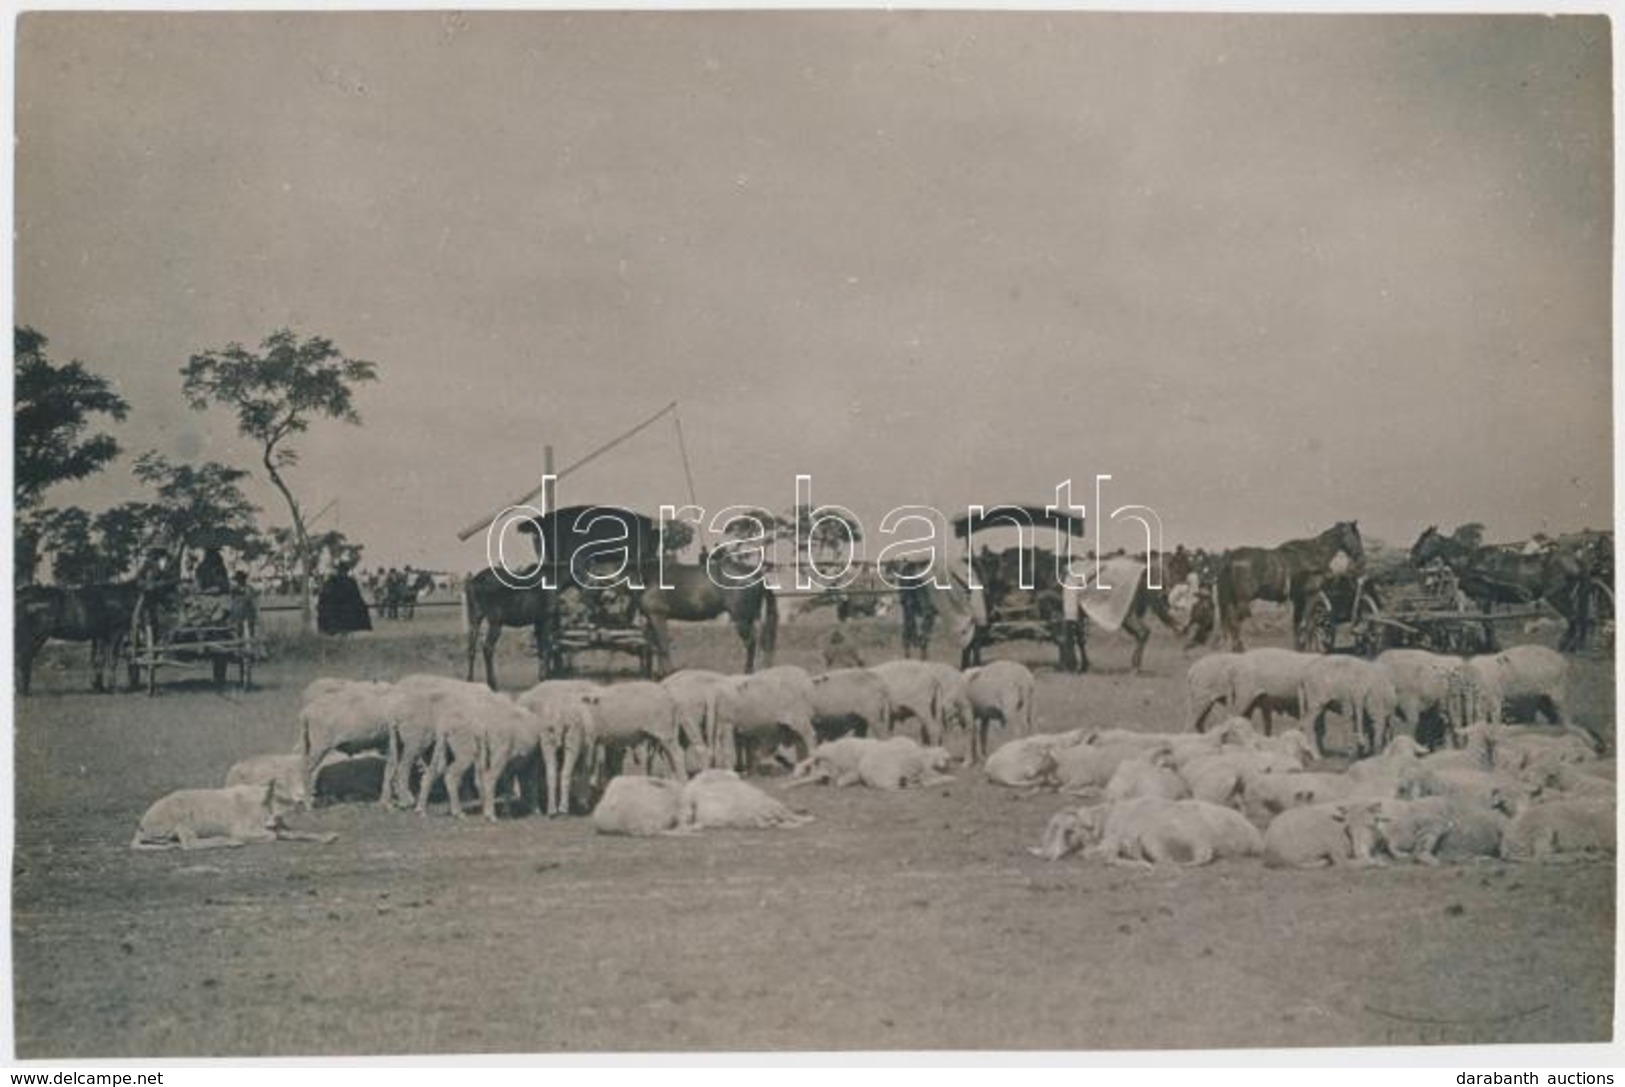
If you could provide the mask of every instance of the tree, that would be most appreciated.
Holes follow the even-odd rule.
[[[142,543],[149,537],[154,519],[154,506],[144,502],[127,502],[93,516],[77,506],[41,510],[35,520],[40,552],[50,556],[53,581],[59,584],[82,585],[117,581],[130,572],[138,560]]]
[[[129,406],[106,379],[90,372],[77,360],[56,367],[45,353],[47,338],[28,326],[14,327],[15,374],[14,417],[16,508],[21,511],[37,508],[45,490],[56,483],[86,478],[117,457],[121,448],[112,436],[102,433],[84,436],[93,415],[107,415],[120,422],[127,417]]]
[[[815,522],[815,508],[806,503],[801,503],[786,511],[779,521],[780,535],[794,542],[804,540],[808,542],[810,555],[824,561],[832,561],[849,555],[863,538],[861,522],[840,508],[823,508]],[[796,561],[800,561],[803,556],[797,554]]]
[[[182,371],[184,392],[193,410],[203,410],[214,403],[230,408],[236,415],[239,432],[258,443],[265,472],[289,508],[299,559],[299,585],[305,629],[315,627],[310,595],[316,567],[302,510],[283,473],[298,464],[298,453],[287,443],[317,419],[328,418],[355,425],[361,422],[353,402],[354,387],[377,379],[377,367],[373,362],[345,357],[330,340],[313,336],[301,341],[291,330],[278,329],[263,341],[257,354],[236,343],[192,356]]]
[[[246,471],[211,461],[197,465],[175,464],[154,451],[141,455],[133,470],[138,479],[157,490],[157,501],[149,506],[145,527],[148,541],[162,537],[177,556],[184,549],[227,548],[240,552],[250,548],[258,533],[255,518],[258,508],[243,493],[239,484],[251,474]]]

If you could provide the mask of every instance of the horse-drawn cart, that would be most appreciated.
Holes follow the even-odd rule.
[[[1539,612],[1487,613],[1471,604],[1450,568],[1442,564],[1420,571],[1408,571],[1411,577],[1380,581],[1369,576],[1346,574],[1328,579],[1308,602],[1303,619],[1302,646],[1307,652],[1351,652],[1370,657],[1391,648],[1418,648],[1459,655],[1487,652],[1498,648],[1493,622],[1527,618]]]
[[[246,691],[251,686],[254,661],[257,656],[257,606],[251,594],[238,592],[200,592],[180,585],[143,590],[134,609],[128,650],[132,689],[144,681],[149,695],[156,694],[160,668],[210,668],[215,683],[224,687],[235,667],[237,687]]]

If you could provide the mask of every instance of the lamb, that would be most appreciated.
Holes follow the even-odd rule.
[[[675,778],[680,782],[687,780],[686,764],[679,746],[679,716],[676,700],[667,689],[652,681],[635,681],[597,689],[585,695],[584,700],[590,710],[591,738],[590,773],[596,782],[611,753],[648,740],[665,756]]]
[[[713,732],[720,755],[716,761],[725,768],[741,768],[740,751],[742,741],[748,746],[759,744],[775,750],[786,736],[796,745],[798,759],[805,759],[817,744],[812,703],[812,679],[804,670],[794,666],[784,665],[736,678],[717,692]]]
[[[708,769],[688,781],[681,793],[679,826],[687,828],[733,828],[756,829],[800,826],[812,821],[813,816],[796,812],[740,779],[736,772],[724,769]]]
[[[1265,648],[1246,651],[1232,667],[1231,713],[1250,718],[1255,709],[1261,712],[1266,735],[1273,730],[1273,712],[1286,712],[1302,718],[1302,708],[1299,703],[1303,681],[1309,668],[1323,657],[1281,649]]]
[[[368,750],[388,754],[391,747],[394,691],[386,685],[356,684],[321,694],[301,709],[295,750],[303,758],[306,798],[314,798],[318,768],[327,755],[335,751],[352,755]],[[379,803],[387,803],[390,782],[386,779]]]
[[[151,805],[141,818],[130,848],[140,851],[179,849],[190,851],[276,841],[332,842],[337,835],[289,831],[282,823],[282,816],[296,804],[277,780],[264,784],[238,785],[220,789],[189,789],[172,792]]]
[[[1386,672],[1395,692],[1395,716],[1402,721],[1413,738],[1420,738],[1424,715],[1432,712],[1443,718],[1448,729],[1465,724],[1465,720],[1456,722],[1452,716],[1453,691],[1457,690],[1461,682],[1459,675],[1466,662],[1462,658],[1438,654],[1418,649],[1393,649],[1381,653],[1374,663]]]
[[[228,787],[240,785],[265,785],[275,782],[279,784],[282,792],[299,808],[307,808],[311,806],[304,769],[304,757],[298,754],[266,754],[241,760],[229,768],[224,785]]]
[[[1369,801],[1352,804],[1325,804],[1292,808],[1283,812],[1270,823],[1262,838],[1265,867],[1295,867],[1340,866],[1351,861],[1361,866],[1379,864],[1373,855],[1377,839],[1377,814],[1380,802]]]
[[[884,683],[890,706],[890,716],[884,735],[890,735],[899,720],[912,719],[918,722],[920,741],[931,746],[942,743],[944,727],[942,719],[942,682],[937,665],[922,661],[908,660],[892,660],[870,667],[869,671]],[[882,734],[871,730],[870,735],[879,738]]]
[[[596,833],[610,835],[651,836],[662,834],[676,829],[681,818],[684,785],[672,780],[629,775],[624,775],[611,779],[591,816]]]

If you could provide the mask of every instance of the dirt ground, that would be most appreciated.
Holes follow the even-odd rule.
[[[1614,865],[1413,867],[1360,871],[1270,871],[1254,860],[1185,871],[1136,871],[1072,859],[1051,865],[1024,852],[1066,798],[1004,791],[963,770],[953,785],[900,794],[809,788],[787,796],[818,818],[803,829],[650,840],[598,838],[584,819],[419,817],[339,804],[292,820],[341,835],[331,846],[292,844],[190,854],[132,854],[127,845],[143,808],[171,788],[219,785],[232,761],[290,747],[300,688],[317,675],[396,678],[414,671],[461,672],[460,638],[449,609],[267,663],[247,695],[167,676],[161,696],[85,694],[85,649],[54,646],[36,673],[36,694],[17,706],[13,943],[17,1056],[24,1058],[815,1049],[1117,1049],[1583,1042],[1612,1037]],[[1039,670],[1039,728],[1114,724],[1176,729],[1183,719],[1185,655],[1165,631],[1156,632],[1142,677],[1127,676],[1128,640],[1102,634],[1090,644],[1097,672],[1077,678]],[[1613,739],[1613,662],[1576,658],[1575,706],[1582,721]],[[735,669],[740,655],[726,626],[677,628],[678,663]],[[815,667],[825,626],[809,620],[784,626],[778,662]],[[894,654],[895,620],[852,624],[870,664]],[[502,685],[524,687],[535,666],[512,632],[501,647]],[[994,650],[1043,667],[1052,656],[1037,645]]]

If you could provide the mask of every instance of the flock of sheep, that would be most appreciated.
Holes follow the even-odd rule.
[[[1033,853],[1051,860],[1079,851],[1117,863],[1194,865],[1225,857],[1260,856],[1271,866],[1382,863],[1382,855],[1428,863],[1479,856],[1541,861],[1613,855],[1615,781],[1594,737],[1565,723],[1566,660],[1550,650],[1527,646],[1466,660],[1413,650],[1390,651],[1373,662],[1268,649],[1204,656],[1189,668],[1190,730],[1158,734],[1125,727],[1035,734],[1034,676],[1021,664],[1005,660],[967,671],[912,659],[812,674],[788,665],[741,677],[688,669],[656,682],[545,681],[515,696],[441,676],[412,675],[393,683],[319,678],[304,691],[294,752],[253,758],[230,768],[225,789],[182,790],[162,799],[143,816],[133,847],[195,849],[276,840],[330,841],[332,836],[293,832],[281,820],[290,809],[314,803],[323,773],[361,756],[382,764],[378,803],[425,812],[437,783],[461,817],[465,782],[472,775],[483,815],[494,820],[499,798],[533,792],[535,810],[561,816],[590,798],[598,832],[639,835],[690,833],[711,827],[796,827],[811,820],[741,778],[771,761],[788,768],[785,789],[821,783],[893,790],[945,783],[956,763],[976,764],[993,784],[1079,796],[1089,803],[1054,815]],[[1323,756],[1326,714],[1336,711],[1350,720],[1359,758],[1340,774],[1309,769]],[[1563,731],[1500,724],[1505,708],[1539,706]],[[1426,721],[1443,722],[1446,744],[1430,753],[1416,740]],[[1272,735],[1275,713],[1295,714],[1301,726]],[[996,726],[1012,737],[990,752],[989,731]],[[1220,706],[1228,716],[1217,728],[1205,727]]]
[[[1467,660],[1416,650],[1390,650],[1372,662],[1270,649],[1205,656],[1187,671],[1192,731],[1158,734],[1119,729],[1032,736],[1007,743],[989,760],[988,773],[1004,784],[1049,787],[1092,797],[1098,802],[1054,815],[1033,854],[1052,860],[1080,850],[1118,864],[1203,864],[1218,858],[1260,856],[1272,868],[1384,863],[1383,855],[1426,863],[1481,857],[1526,861],[1566,861],[1614,855],[1615,769],[1594,735],[1565,722],[1567,660],[1547,648],[1524,646]],[[1349,720],[1358,757],[1343,773],[1311,772],[1309,766],[1323,755],[1326,715],[1335,711]],[[1544,712],[1559,731],[1501,724],[1507,709]],[[1429,753],[1415,733],[1428,721],[1442,724],[1446,745]],[[1285,711],[1306,725],[1271,736],[1273,713]],[[1232,715],[1212,732],[1203,727],[1221,705]],[[1265,736],[1254,730],[1253,713],[1263,715]]]

